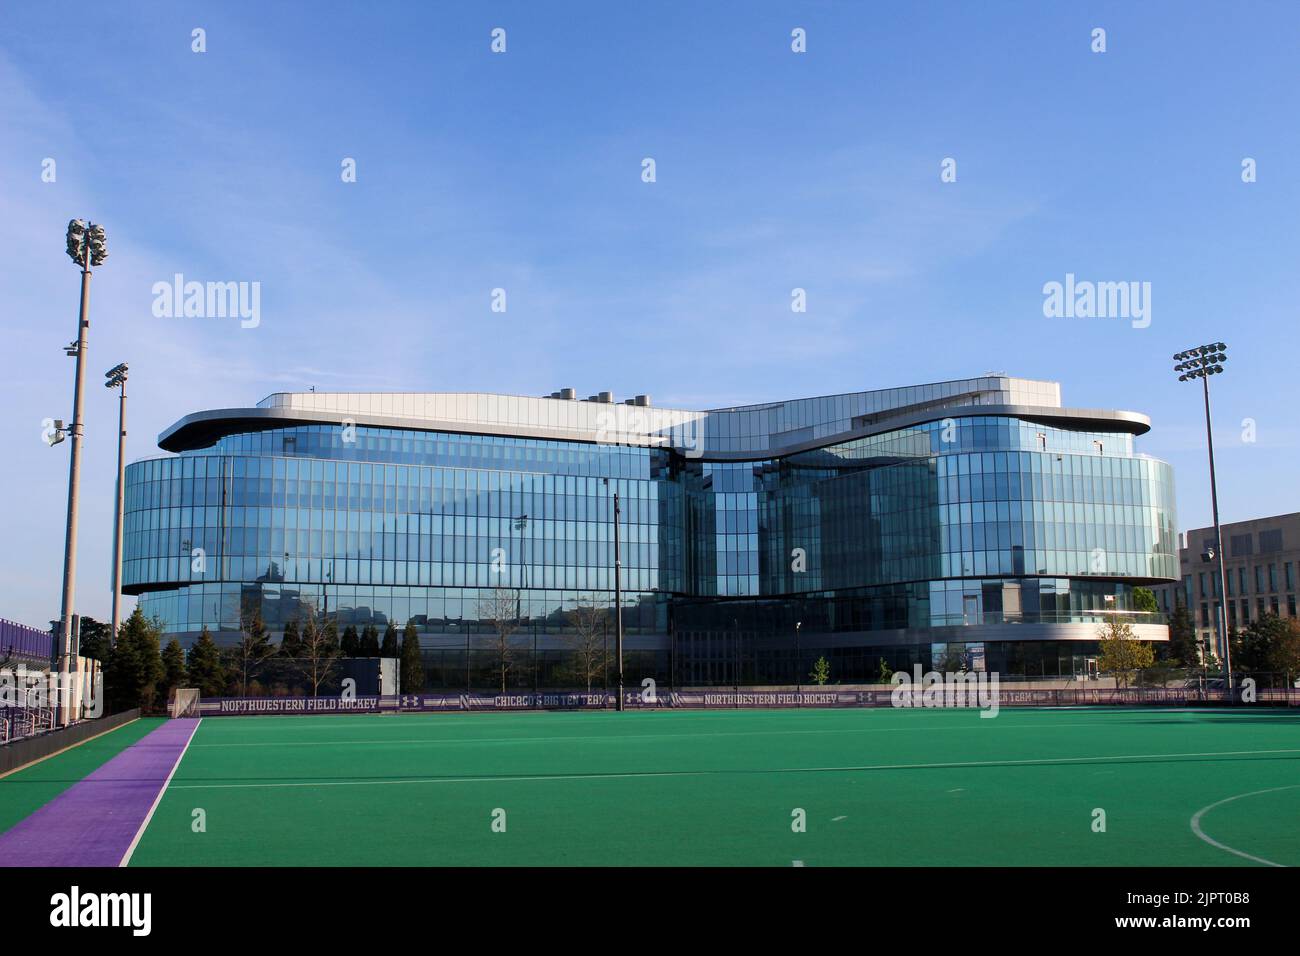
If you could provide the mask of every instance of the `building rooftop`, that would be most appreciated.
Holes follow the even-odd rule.
[[[655,407],[645,395],[620,403],[607,391],[579,400],[574,389],[563,389],[544,397],[462,392],[277,392],[252,407],[203,411],[186,416],[159,435],[159,446],[172,452],[201,448],[227,433],[313,423],[359,425],[677,448],[692,457],[739,460],[795,452],[939,418],[979,415],[1009,415],[1071,427],[1142,434],[1150,428],[1149,418],[1136,412],[1062,408],[1059,383],[988,374],[977,378],[703,410]]]

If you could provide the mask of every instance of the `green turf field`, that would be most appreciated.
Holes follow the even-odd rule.
[[[51,800],[162,723],[162,718],[146,718],[133,721],[55,755],[0,778],[0,834]]]
[[[990,720],[971,710],[847,710],[490,714],[211,718],[202,721],[132,859],[130,865],[794,865],[1226,865],[1300,865],[1300,715],[1278,711],[1006,709]],[[1094,808],[1106,811],[1106,833],[1092,832]],[[792,832],[794,809],[806,812],[806,833]],[[207,832],[192,832],[193,811],[204,810]],[[492,832],[493,811],[505,810],[505,832]]]

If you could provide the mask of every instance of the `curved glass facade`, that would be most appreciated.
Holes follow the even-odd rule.
[[[962,627],[962,644],[977,644],[984,625],[1033,624],[1022,640],[1042,642],[1052,626],[1086,623],[1133,610],[1132,587],[1177,578],[1173,479],[1168,464],[1134,454],[1132,429],[1065,426],[1011,414],[948,413],[947,406],[927,422],[857,428],[870,433],[752,460],[712,460],[673,448],[342,423],[277,423],[253,429],[233,420],[223,432],[174,456],[137,462],[127,467],[123,586],[174,633],[237,632],[241,605],[256,600],[273,632],[311,607],[343,625],[414,621],[432,648],[476,628],[479,599],[495,587],[518,589],[519,620],[528,633],[561,655],[570,612],[580,603],[613,607],[613,492],[619,493],[624,626],[656,675],[713,679],[681,658],[697,635],[770,629],[775,663],[784,654],[781,634],[798,623],[804,634],[861,635],[857,648],[890,646],[889,659],[933,660],[934,629]],[[770,673],[754,678],[783,679],[776,663]]]
[[[687,552],[701,557],[689,589],[695,594],[760,595],[992,575],[1094,575],[1160,579],[1176,576],[1172,470],[1164,462],[1115,454],[1132,448],[1132,435],[1054,430],[1012,419],[977,417],[933,423],[770,461],[738,464],[703,464],[690,468],[692,543]]]

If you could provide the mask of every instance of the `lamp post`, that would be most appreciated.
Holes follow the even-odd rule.
[[[802,621],[796,621],[795,642],[796,657],[795,664],[797,693],[801,695],[801,668],[800,659],[801,655],[800,648],[800,633],[802,625]]]
[[[524,555],[522,544],[523,534],[528,524],[528,517],[527,513],[512,517],[512,528],[519,532],[519,541],[518,556],[520,571],[519,585],[516,589],[516,611],[515,624],[516,628],[520,625],[522,614],[522,594],[526,579]],[[533,668],[534,672],[535,694],[536,692],[536,633],[534,628]]]
[[[735,642],[735,695],[737,710],[740,705],[740,682],[741,660],[740,642],[741,638],[737,617],[733,617],[733,634]]]
[[[1205,701],[1208,683],[1208,656],[1210,652],[1209,640],[1207,639],[1203,642],[1202,663],[1201,694],[1202,701]]]
[[[122,363],[105,373],[106,378],[105,387],[120,389],[119,400],[118,470],[116,487],[112,613],[110,644],[115,643],[120,621],[122,566],[124,498],[124,463],[126,428],[126,401],[125,386],[128,376],[128,364]]]
[[[1226,585],[1226,568],[1218,506],[1209,387],[1208,382],[1211,375],[1222,373],[1227,358],[1225,343],[1215,342],[1180,352],[1172,356],[1175,362],[1174,371],[1179,372],[1179,382],[1189,382],[1200,378],[1203,388],[1214,533],[1213,553],[1204,556],[1207,561],[1218,560],[1219,597],[1216,627],[1221,639],[1227,688],[1231,696],[1233,685],[1230,640],[1228,635],[1226,609],[1227,592]]]
[[[330,559],[329,570],[322,585],[323,609],[323,626],[327,626],[329,621],[328,598],[328,585],[333,584],[334,570],[334,558]]]
[[[617,696],[616,711],[624,711],[623,691],[624,687],[623,650],[623,623],[621,611],[621,576],[620,517],[621,513],[619,496],[616,490],[613,495],[614,584],[615,600],[615,644],[617,687]],[[608,487],[610,483],[608,478],[602,478],[603,483]]]
[[[66,254],[82,269],[80,304],[77,339],[64,349],[67,354],[76,358],[73,417],[70,428],[71,439],[68,498],[61,611],[59,668],[60,688],[57,696],[59,726],[67,726],[70,722],[70,701],[64,700],[70,692],[68,684],[71,660],[75,587],[79,477],[83,428],[83,400],[84,364],[87,346],[89,294],[91,267],[101,265],[107,257],[105,232],[102,226],[75,219],[68,222]]]
[[[520,572],[517,593],[517,618],[520,614],[519,603],[522,588],[525,587],[526,573],[526,564],[522,544],[523,534],[528,525],[528,515],[525,513],[512,518],[512,530],[519,532],[517,553]]]

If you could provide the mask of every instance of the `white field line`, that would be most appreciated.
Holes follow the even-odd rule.
[[[167,777],[155,798],[152,805],[119,864],[119,868],[127,866],[136,848],[152,818],[175,773],[184,757],[203,719],[199,718]]]
[[[1300,785],[1288,785],[1234,795],[1211,804],[1199,810],[1191,817],[1190,826],[1194,834],[1199,838],[1212,846],[1243,858],[1269,866],[1276,867],[1284,867],[1285,865],[1243,852],[1213,839],[1204,832],[1200,824],[1204,815],[1215,808],[1240,799],[1268,793],[1300,788]]]
[[[1077,722],[1069,723],[1005,725],[993,728],[989,724],[972,722],[968,725],[947,727],[919,725],[883,728],[852,728],[817,730],[760,731],[646,734],[628,734],[616,737],[608,735],[573,735],[510,737],[482,737],[340,740],[231,742],[213,742],[194,744],[198,748],[219,748],[378,745],[400,744],[415,745],[461,745],[515,743],[561,743],[571,741],[602,741],[617,740],[623,744],[643,740],[685,740],[694,738],[846,734],[891,733],[902,731],[922,731],[926,733],[949,731],[984,732],[984,727],[999,730],[1010,729],[1078,728],[1114,725],[1104,722]]]
[[[411,725],[433,718],[471,722],[508,721],[513,718],[534,722],[567,722],[596,719],[626,720],[644,716],[659,722],[690,720],[694,722],[735,720],[738,716],[796,717],[802,722],[845,717],[852,714],[891,713],[901,710],[936,712],[975,712],[980,708],[889,708],[879,707],[793,708],[718,708],[709,709],[648,710],[621,714],[598,709],[545,711],[541,710],[424,712],[413,711],[396,714],[293,714],[261,714],[221,715],[219,723],[239,721],[244,732],[260,723],[266,723],[261,729],[279,733],[287,720],[301,724],[300,730],[314,731],[356,727],[375,727],[374,719],[381,716],[388,725]],[[1247,720],[1257,715],[1244,711],[1234,712],[1220,708],[1157,706],[1079,705],[1056,707],[1019,706],[1002,708],[1001,714],[1039,714],[1043,712],[1081,714],[1092,711],[1109,714],[1144,715],[1155,721],[1171,715],[1210,714]],[[312,721],[307,717],[327,717],[329,723]]]
[[[1215,752],[1172,753],[1083,757],[1069,757],[930,763],[788,768],[763,768],[735,770],[659,771],[454,777],[434,777],[358,780],[322,780],[243,783],[197,783],[177,785],[174,789],[248,789],[347,786],[382,786],[404,784],[445,784],[653,778],[764,774],[851,772],[931,769],[955,769],[994,766],[1025,766],[1190,758],[1292,754],[1300,754],[1300,748]]]

